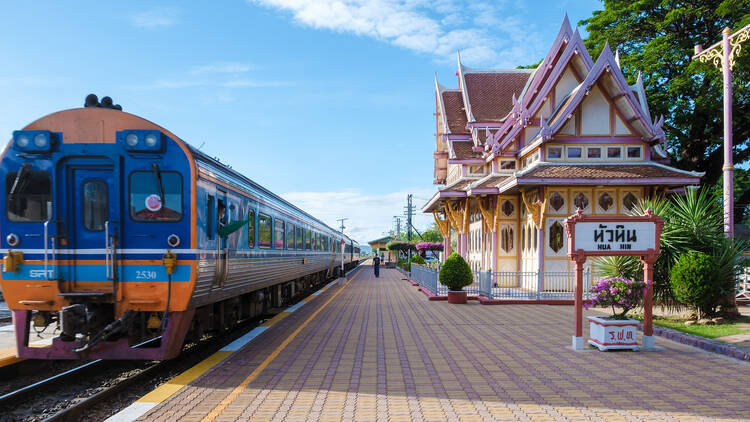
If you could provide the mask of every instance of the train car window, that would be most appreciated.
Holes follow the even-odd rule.
[[[17,222],[39,222],[47,220],[48,202],[51,202],[51,178],[49,173],[45,171],[31,170],[29,165],[25,165],[19,172],[12,172],[7,174],[6,179],[6,204],[7,216],[10,221]]]
[[[215,199],[213,195],[208,195],[207,198],[206,226],[206,234],[208,239],[213,239],[214,225],[214,201]]]
[[[130,174],[130,199],[129,203],[130,215],[134,221],[149,222],[174,222],[182,219],[182,177],[180,173],[169,171],[135,171]]]
[[[248,248],[255,248],[255,236],[256,228],[255,211],[251,207],[248,211],[248,217],[247,215],[248,223]]]
[[[286,234],[286,248],[290,250],[296,249],[295,248],[295,227],[292,223],[287,223]]]
[[[272,218],[269,216],[259,212],[258,221],[258,246],[261,248],[271,248],[272,244]]]
[[[310,229],[306,229],[305,232],[305,249],[307,250],[311,250],[311,241],[312,243],[311,236],[312,238]]]
[[[283,249],[285,244],[284,240],[285,232],[285,222],[279,219],[274,219],[274,249]]]
[[[108,217],[108,191],[107,184],[101,180],[88,180],[83,185],[83,225],[88,231],[97,232],[104,230],[104,224]]]
[[[330,237],[326,236],[325,239],[324,245],[325,247],[325,251],[330,251]]]
[[[301,250],[305,249],[304,248],[303,230],[300,226],[295,228],[296,238],[296,249]]]

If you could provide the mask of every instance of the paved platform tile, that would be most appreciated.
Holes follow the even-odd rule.
[[[737,397],[750,398],[750,367],[736,362],[658,338],[655,343],[665,349],[658,352],[576,352],[566,349],[572,332],[573,308],[568,306],[524,305],[484,306],[474,303],[458,305],[429,301],[394,270],[383,270],[377,280],[367,268],[344,287],[336,287],[279,320],[217,367],[196,379],[140,419],[307,421],[311,420],[434,421],[529,420],[533,421],[734,419],[750,416],[750,405]],[[323,307],[325,301],[336,293],[336,297]]]

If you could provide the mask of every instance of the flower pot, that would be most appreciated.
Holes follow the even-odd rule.
[[[448,303],[455,304],[466,304],[467,302],[467,292],[465,291],[455,291],[449,290],[447,295],[448,297]]]
[[[602,351],[623,349],[638,350],[638,346],[636,338],[636,331],[640,321],[631,319],[619,320],[609,319],[605,317],[589,316],[590,326],[590,338],[587,342]]]

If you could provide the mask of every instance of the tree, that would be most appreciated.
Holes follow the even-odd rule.
[[[706,172],[702,183],[713,186],[722,175],[723,157],[723,90],[721,70],[710,64],[693,61],[694,45],[701,44],[707,47],[721,39],[721,31],[725,26],[735,31],[750,22],[750,0],[604,0],[604,10],[594,12],[591,17],[580,22],[589,34],[585,44],[595,59],[607,41],[612,49],[619,49],[621,67],[630,84],[635,82],[641,70],[652,117],[665,116],[666,146],[675,166],[682,169]],[[742,164],[750,160],[750,67],[750,45],[746,45],[737,59],[733,72],[734,105],[733,120],[734,164]],[[738,206],[735,212],[735,222],[741,222],[745,219],[746,204],[750,203],[750,188],[737,193]]]

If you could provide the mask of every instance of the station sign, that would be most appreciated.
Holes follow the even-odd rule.
[[[576,251],[589,252],[615,252],[626,251],[630,252],[637,251],[643,252],[656,250],[656,223],[641,221],[612,221],[608,222],[578,222],[575,229],[574,242]]]

